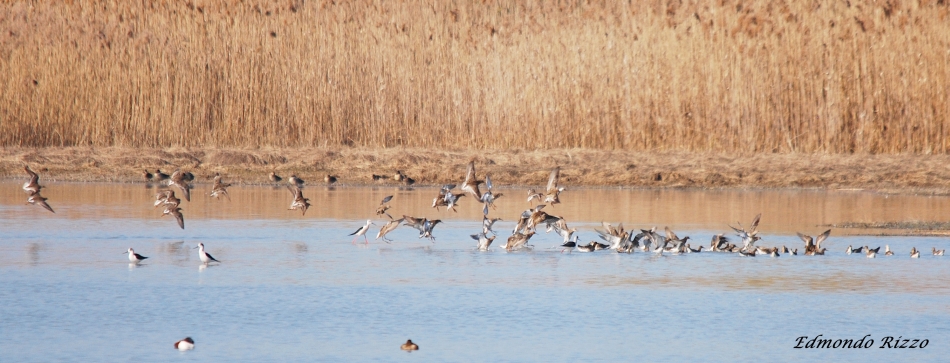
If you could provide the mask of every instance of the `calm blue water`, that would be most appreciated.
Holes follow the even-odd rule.
[[[620,255],[611,252],[563,253],[550,247],[561,243],[554,233],[535,236],[531,252],[477,251],[468,235],[478,230],[479,222],[449,221],[435,228],[436,244],[418,239],[416,231],[404,226],[392,233],[392,245],[373,241],[353,245],[348,234],[363,224],[363,220],[316,218],[256,219],[192,218],[183,232],[169,219],[84,214],[69,203],[54,215],[9,196],[0,205],[0,362],[324,361],[673,361],[844,361],[848,362],[941,361],[947,358],[950,333],[950,259],[929,256],[930,247],[950,248],[948,238],[834,237],[828,241],[829,255],[743,258],[731,254],[703,253],[678,256]],[[869,333],[876,342],[871,350],[793,350],[797,336],[858,339]],[[890,245],[899,255],[871,260],[843,252],[847,245]],[[930,340],[928,348],[916,350],[878,349],[880,339],[889,335]],[[203,269],[194,248],[201,241],[221,263]],[[793,235],[768,235],[765,245],[802,246]],[[196,349],[184,353],[173,349],[173,343],[187,335],[195,339]],[[678,229],[704,244],[718,231]],[[593,221],[577,222],[583,241],[595,238]],[[124,251],[130,247],[150,259],[130,267]],[[397,348],[408,338],[421,345],[419,352],[405,353]],[[514,223],[498,222],[499,246]],[[911,245],[926,251],[918,261],[905,255]]]

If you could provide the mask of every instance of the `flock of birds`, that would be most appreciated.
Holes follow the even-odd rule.
[[[541,203],[521,213],[515,227],[502,248],[508,251],[534,248],[528,243],[540,227],[563,238],[562,251],[594,252],[600,250],[613,250],[619,253],[633,253],[638,250],[659,255],[701,253],[706,246],[694,248],[688,242],[689,236],[680,237],[668,227],[664,227],[664,234],[657,233],[657,228],[634,230],[625,230],[622,224],[615,226],[602,221],[603,229],[595,229],[602,242],[592,241],[585,244],[580,243],[576,228],[570,228],[564,218],[549,214],[543,210],[546,206],[561,203],[560,194],[566,189],[559,185],[560,167],[555,167],[549,174],[547,185],[543,191],[528,190],[527,200],[529,204],[536,200]],[[482,205],[483,218],[480,232],[470,235],[479,251],[488,251],[497,235],[492,226],[501,218],[489,218],[490,211],[496,209],[494,203],[504,193],[496,193],[489,174],[482,180],[477,177],[474,161],[470,161],[459,192],[455,192],[456,184],[444,184],[433,199],[432,208],[456,211],[461,199],[469,196]],[[154,208],[163,207],[162,216],[174,216],[180,229],[185,227],[180,200],[172,187],[177,188],[187,201],[191,201],[191,183],[196,179],[192,173],[178,170],[169,175],[158,170],[154,173],[144,170],[143,176],[147,182],[157,182],[168,187],[155,194]],[[713,236],[707,250],[712,252],[733,253],[748,257],[763,255],[777,257],[783,254],[798,255],[798,249],[759,246],[755,243],[761,240],[758,229],[761,217],[759,213],[747,228],[738,222],[738,227],[730,225],[740,239],[741,245],[732,243],[723,233]],[[377,217],[384,215],[389,219],[378,231],[376,238],[388,243],[393,242],[385,236],[400,226],[407,226],[419,230],[419,238],[427,238],[434,243],[436,238],[432,231],[442,220],[412,217],[405,214],[396,220],[388,213],[393,196],[389,195],[382,199],[375,213]],[[303,196],[304,180],[293,174],[285,184],[292,197],[288,210],[300,210],[303,216],[311,205],[309,199]],[[27,202],[55,213],[41,192],[38,174],[25,165],[24,169],[30,178],[21,188],[29,194]],[[815,237],[797,233],[804,244],[803,255],[824,255],[827,249],[820,245],[832,234],[830,229]],[[223,182],[221,176],[215,174],[209,196],[216,198],[224,197],[230,200],[227,188],[232,184]],[[370,227],[376,224],[369,218],[365,224],[351,234],[353,244],[362,236],[367,244]],[[846,254],[864,253],[867,258],[876,258],[881,248],[855,247],[849,245]],[[207,252],[203,243],[196,245],[200,261],[206,265],[213,262],[220,262]],[[183,351],[193,349],[195,345],[193,338],[187,337],[175,343],[175,348]],[[148,258],[129,248],[126,252],[130,263],[136,264]],[[416,182],[400,171],[392,179],[410,186]],[[418,350],[418,346],[409,339],[400,349],[409,351]],[[270,181],[279,185],[284,179],[272,171],[269,176]],[[338,177],[326,175],[324,180],[328,185],[337,182]],[[909,257],[919,258],[921,253],[914,246]],[[931,253],[935,256],[943,256],[945,251],[934,248]],[[893,253],[887,244],[883,255],[892,257]],[[374,181],[388,178],[384,176],[372,175]]]
[[[565,188],[559,185],[560,167],[555,167],[549,174],[546,188],[540,191],[528,190],[527,203],[537,200],[540,204],[521,213],[514,228],[502,248],[508,251],[534,248],[528,243],[541,227],[563,238],[562,251],[592,252],[602,250],[613,250],[619,253],[648,252],[660,255],[698,253],[703,251],[733,253],[748,257],[763,255],[776,257],[786,254],[798,255],[799,250],[786,247],[766,247],[756,244],[761,238],[758,230],[761,214],[757,215],[747,229],[739,222],[737,227],[730,225],[740,239],[741,244],[734,244],[724,233],[713,236],[708,247],[702,246],[695,248],[688,242],[689,236],[680,237],[667,226],[661,235],[656,229],[625,230],[622,224],[615,226],[602,221],[603,229],[595,229],[602,242],[592,241],[585,244],[580,243],[576,228],[570,228],[564,218],[543,211],[546,206],[561,203],[560,196]],[[481,230],[471,236],[479,251],[488,251],[497,237],[493,225],[502,218],[489,218],[490,211],[496,209],[494,202],[504,194],[496,193],[490,175],[485,175],[484,179],[478,178],[474,161],[469,161],[462,184],[447,184],[442,186],[432,202],[431,208],[457,211],[461,198],[470,197],[482,205],[483,216]],[[157,182],[168,187],[155,194],[154,208],[163,207],[162,216],[174,216],[180,229],[185,227],[181,203],[173,188],[177,188],[188,202],[191,198],[192,183],[196,177],[191,173],[178,170],[169,175],[158,170],[154,173],[145,170],[142,175],[147,182]],[[376,210],[376,217],[385,215],[389,220],[378,229],[376,239],[392,243],[386,236],[400,226],[407,226],[418,230],[420,237],[435,242],[434,228],[441,223],[440,219],[419,218],[405,215],[397,219],[388,214],[393,196],[389,195],[382,199]],[[288,210],[300,210],[303,216],[312,204],[303,194],[305,181],[292,174],[285,184],[291,195],[291,201]],[[43,187],[39,183],[39,175],[25,165],[24,169],[31,178],[22,187],[29,194],[28,203],[38,205],[51,212],[56,213],[40,193]],[[802,252],[806,256],[824,255],[827,249],[821,245],[832,234],[830,229],[815,237],[797,233],[805,245]],[[224,197],[230,200],[227,188],[232,184],[223,182],[221,175],[215,174],[209,196],[216,198]],[[880,252],[880,248],[847,246],[846,254],[864,253],[867,258],[875,258]],[[354,245],[360,236],[369,244],[367,233],[375,224],[372,219],[367,219],[365,224],[352,233]],[[219,262],[206,251],[200,242],[196,247],[202,263]],[[415,181],[399,170],[391,179],[411,186]],[[147,258],[136,253],[130,247],[127,252],[130,262],[136,263]],[[281,185],[284,179],[272,171],[268,176],[271,182]],[[337,177],[327,174],[323,180],[329,185],[337,182]],[[913,258],[919,258],[920,252],[914,246],[909,254]],[[934,248],[930,251],[935,256],[943,256],[945,251]],[[887,244],[883,256],[891,256],[895,254]],[[372,179],[377,181],[388,177],[373,174]]]

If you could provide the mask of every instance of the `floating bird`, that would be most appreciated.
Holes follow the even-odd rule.
[[[728,238],[721,234],[717,234],[712,237],[710,245],[710,251],[721,251],[729,243]]]
[[[875,250],[869,249],[866,252],[866,257],[870,259],[876,258],[877,253]]]
[[[390,205],[385,204],[392,200],[393,196],[394,195],[390,195],[385,197],[384,197],[381,202],[376,211],[376,215],[381,215],[385,214],[388,209],[390,209]]]
[[[226,189],[231,186],[231,184],[222,182],[220,175],[216,174],[214,178],[214,182],[210,196],[217,198],[221,195],[224,195],[230,202],[230,197]]]
[[[353,236],[355,236],[352,242],[350,242],[355,244],[356,239],[360,236],[363,236],[366,241],[366,244],[368,244],[368,239],[365,234],[369,230],[369,226],[374,224],[371,220],[367,220],[365,225],[361,227],[354,232],[348,235]]]
[[[294,210],[298,209],[298,208],[302,210],[302,215],[305,215],[306,211],[311,205],[308,198],[303,198],[302,191],[299,187],[295,186],[288,185],[287,187],[293,195],[293,199],[291,204],[288,210]]]
[[[402,218],[393,220],[393,218],[383,226],[377,234],[376,239],[382,238],[383,241],[387,243],[392,242],[384,236],[394,230],[405,220]]]
[[[750,257],[755,257],[757,250],[758,249],[752,249],[751,252],[747,252],[743,250],[739,250],[738,252],[741,256]]]
[[[190,186],[187,181],[184,174],[180,170],[176,170],[171,176],[169,180],[169,186],[176,186],[181,189],[184,194],[186,201],[190,201]]]
[[[42,188],[39,184],[39,178],[38,174],[34,172],[30,169],[27,164],[24,169],[30,177],[29,181],[23,184],[23,190],[29,194],[39,193]]]
[[[797,232],[796,233],[805,244],[805,255],[819,255],[815,252],[822,249],[820,245],[823,241],[827,239],[831,232],[830,228],[814,239],[810,236]]]
[[[208,253],[207,253],[203,244],[204,243],[199,243],[197,247],[199,250],[198,252],[200,260],[205,264],[207,264],[211,262],[220,262]]]
[[[690,244],[687,244],[686,247],[686,252],[689,253],[700,253],[705,246],[700,245],[698,249],[695,249],[691,248]]]
[[[935,256],[944,256],[945,251],[944,249],[940,250],[936,250],[936,248],[934,247],[932,247],[932,254]]]
[[[181,214],[182,209],[178,207],[170,204],[166,204],[162,216],[168,215],[172,215],[176,218],[177,222],[181,229],[184,229],[184,222],[182,212]]]
[[[144,178],[146,182],[152,181],[153,177],[153,174],[151,173],[146,169],[144,170],[143,171],[143,180]]]
[[[881,247],[880,246],[874,249],[871,249],[867,246],[862,247],[866,250],[872,250],[876,253],[879,253]]]
[[[681,253],[685,252],[685,247],[686,241],[691,237],[687,236],[682,238],[677,237],[675,233],[667,227],[665,227],[666,237],[665,243],[674,244],[675,253]]]
[[[852,245],[849,245],[847,250],[846,251],[847,254],[858,253],[862,253],[862,252],[864,249],[864,247],[853,248]],[[875,253],[877,252],[876,250]]]
[[[337,182],[338,181],[338,177],[327,174],[324,178],[324,181],[327,185],[331,185]]]
[[[434,244],[435,238],[432,234],[433,229],[437,224],[441,222],[441,220],[431,220],[425,219],[422,224],[422,232],[419,237],[420,238],[428,237]]]
[[[183,339],[178,341],[174,344],[175,348],[181,351],[184,351],[194,349],[194,342],[191,337],[187,337]]]
[[[887,246],[886,244],[885,249],[885,256],[893,256],[894,254],[890,249],[888,244]]]
[[[153,174],[153,179],[154,181],[163,182],[169,179],[170,177],[168,174],[164,173],[159,169],[156,169],[156,171],[154,175]]]
[[[274,183],[279,183],[284,179],[278,175],[277,175],[275,171],[272,171],[269,175],[269,180]]]
[[[47,198],[40,196],[42,195],[38,192],[32,192],[29,196],[27,201],[29,204],[38,205],[51,212],[56,213],[47,202]]]
[[[519,233],[517,232],[508,238],[507,242],[504,248],[509,251],[517,250],[526,247],[528,241],[535,233],[533,230],[526,233]]]
[[[497,236],[488,237],[483,231],[482,233],[470,235],[470,237],[478,242],[477,247],[479,251],[488,251],[491,244],[496,237]]]
[[[410,338],[406,343],[402,344],[400,348],[401,350],[410,351],[418,350],[419,348],[417,344],[413,343]]]
[[[596,250],[595,243],[593,240],[586,245],[580,245],[575,242],[574,243],[578,251],[583,252],[592,252]]]
[[[913,258],[919,258],[920,256],[920,254],[918,250],[917,251],[915,247],[912,247],[912,249],[910,253],[910,257]]]
[[[482,196],[478,186],[484,182],[477,179],[474,161],[470,161],[468,165],[465,179],[461,187],[461,191],[469,193],[477,200],[481,200]]]
[[[304,187],[305,181],[294,174],[292,174],[288,181],[291,184],[299,188],[303,188]]]
[[[133,249],[129,248],[127,252],[129,261],[132,263],[137,263],[143,260],[149,258],[136,253],[135,253]]]

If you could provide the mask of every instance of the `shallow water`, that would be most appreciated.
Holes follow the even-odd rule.
[[[310,187],[303,190],[314,206],[306,215],[286,210],[291,195],[284,189],[233,186],[231,202],[206,197],[207,185],[198,185],[191,203],[183,202],[186,230],[151,206],[155,190],[136,184],[48,184],[44,193],[57,214],[27,204],[17,181],[0,184],[0,335],[0,361],[368,361],[763,361],[937,361],[949,354],[950,325],[950,260],[929,255],[930,247],[950,248],[948,238],[844,236],[874,231],[834,230],[825,255],[742,258],[732,254],[707,253],[658,257],[643,253],[559,253],[559,236],[541,233],[533,238],[534,250],[475,252],[469,235],[479,230],[480,207],[463,197],[458,213],[430,209],[435,189],[337,188]],[[940,221],[950,198],[882,195],[864,192],[580,189],[564,192],[562,204],[549,207],[548,212],[565,217],[585,241],[595,239],[594,229],[604,220],[635,228],[666,225],[706,246],[711,235],[729,231],[728,223],[746,222],[762,211],[763,246],[803,247],[794,231],[818,234],[829,224],[853,221]],[[435,229],[436,243],[419,239],[414,229],[402,227],[391,233],[392,245],[372,240],[383,220],[376,217],[369,244],[352,244],[349,235],[371,217],[381,197],[394,193],[392,214],[444,219]],[[521,189],[506,189],[492,215],[506,219],[496,225],[500,246],[526,203]],[[793,349],[799,336],[858,339],[870,333],[875,342],[873,349]],[[882,337],[889,336],[930,340],[926,349],[879,349]],[[898,255],[871,259],[843,253],[848,245],[876,247],[888,244]],[[193,247],[201,241],[222,263],[203,268]],[[171,343],[186,336],[195,338],[197,349],[180,354]],[[123,251],[130,247],[150,258],[139,265],[129,265]],[[409,337],[421,347],[419,351],[405,354],[397,347]],[[914,261],[907,254],[912,245],[926,252]]]

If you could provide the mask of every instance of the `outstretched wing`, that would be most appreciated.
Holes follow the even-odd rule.
[[[548,180],[547,189],[546,188],[547,193],[551,193],[557,189],[560,167],[558,166],[551,172]]]
[[[384,197],[381,202],[380,205],[387,203],[392,200],[393,196],[394,195],[391,195]]]

